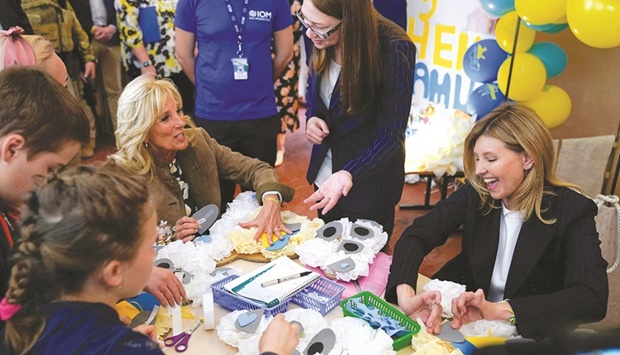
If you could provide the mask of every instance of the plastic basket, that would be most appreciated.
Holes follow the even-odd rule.
[[[357,317],[355,315],[348,311],[346,305],[352,300],[356,300],[361,298],[363,304],[368,306],[371,305],[383,312],[383,314],[396,320],[403,324],[405,324],[407,329],[412,331],[401,337],[400,338],[394,339],[392,347],[396,351],[400,350],[412,344],[411,341],[413,335],[419,332],[420,328],[417,322],[414,321],[383,300],[379,298],[370,292],[364,291],[339,302],[345,316]]]
[[[330,281],[325,278],[321,277],[296,294],[292,298],[292,302],[304,308],[311,309],[319,312],[324,316],[339,304],[342,294],[345,289],[345,287],[334,282]],[[323,298],[328,298],[326,299],[318,299],[311,296],[309,294],[314,292],[318,293]]]
[[[238,277],[237,275],[232,275],[213,283],[211,287],[213,294],[213,298],[214,302],[225,308],[232,310],[252,310],[261,308],[265,309],[264,313],[265,317],[271,317],[287,311],[289,300],[280,303],[267,309],[264,305],[231,293],[224,288],[225,285]]]

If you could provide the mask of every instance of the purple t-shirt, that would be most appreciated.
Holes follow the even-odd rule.
[[[238,57],[237,35],[224,0],[179,0],[175,17],[175,26],[185,31],[194,33],[198,46],[199,54],[195,61],[196,99],[195,115],[199,118],[217,120],[245,120],[269,117],[277,114],[273,85],[273,64],[270,47],[273,33],[289,26],[292,22],[288,0],[249,0],[245,26],[242,32],[242,47],[243,53],[249,64],[248,80],[234,80],[232,58]],[[239,22],[243,7],[243,0],[231,0],[233,10]]]

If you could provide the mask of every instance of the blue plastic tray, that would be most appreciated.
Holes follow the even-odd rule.
[[[323,277],[321,277],[301,291],[292,297],[292,302],[304,308],[316,310],[324,316],[334,308],[339,305],[345,287],[329,280]],[[308,295],[314,292],[318,293],[318,295],[327,299],[317,299]]]
[[[278,305],[268,308],[260,304],[229,292],[223,287],[225,285],[238,277],[237,275],[231,275],[212,284],[211,286],[214,302],[225,308],[232,310],[252,310],[261,308],[265,309],[264,317],[271,317],[276,315],[279,313],[283,313],[287,311],[290,299],[280,303]]]

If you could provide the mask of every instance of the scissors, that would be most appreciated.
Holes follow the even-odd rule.
[[[192,327],[189,331],[183,332],[177,335],[169,337],[164,340],[164,345],[167,347],[173,346],[177,352],[183,352],[187,350],[188,346],[189,339],[194,331],[204,322],[201,320]]]

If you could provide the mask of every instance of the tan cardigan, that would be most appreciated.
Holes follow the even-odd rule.
[[[291,201],[294,194],[294,189],[280,183],[276,171],[269,165],[263,161],[245,156],[219,144],[202,128],[191,128],[185,130],[187,135],[190,139],[190,144],[185,150],[177,152],[176,158],[183,172],[183,180],[188,183],[190,195],[198,208],[211,204],[221,207],[221,200],[219,178],[228,179],[257,192],[257,196],[261,196],[265,191],[278,191],[285,202]],[[178,219],[185,216],[185,205],[178,182],[170,173],[169,164],[156,160],[156,166],[153,170],[153,178],[149,183],[152,200],[157,208],[158,220],[166,220],[170,226],[175,225]]]

